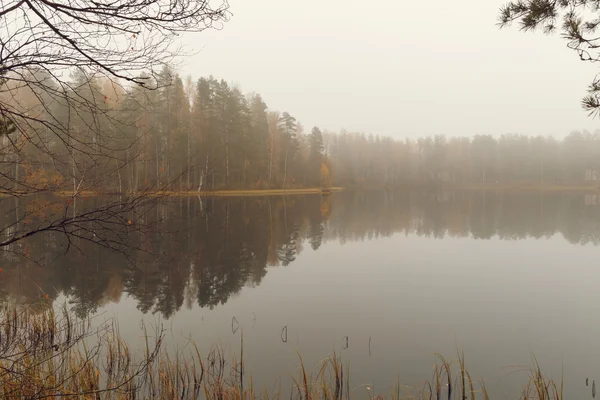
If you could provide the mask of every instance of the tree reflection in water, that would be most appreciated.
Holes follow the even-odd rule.
[[[398,233],[411,234],[441,239],[447,236],[513,240],[531,237],[541,238],[562,234],[572,244],[600,244],[600,196],[596,194],[545,192],[415,191],[390,191],[346,192],[324,197],[314,195],[258,198],[211,198],[200,201],[193,197],[175,198],[151,210],[147,217],[153,229],[134,233],[131,242],[144,251],[129,250],[125,255],[85,242],[74,243],[80,250],[72,249],[65,254],[66,241],[58,232],[34,236],[0,252],[0,291],[2,298],[23,302],[48,294],[52,297],[65,294],[79,315],[87,315],[106,303],[119,301],[124,294],[136,300],[138,309],[145,313],[159,313],[167,319],[183,307],[197,306],[211,308],[224,303],[245,286],[258,286],[270,267],[291,265],[307,246],[316,251],[329,241],[347,242],[386,237]],[[28,200],[16,207],[14,199],[1,199],[0,214],[9,219],[16,219]]]

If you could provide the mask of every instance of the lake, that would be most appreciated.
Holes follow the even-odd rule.
[[[273,391],[298,372],[298,351],[310,369],[334,351],[350,364],[350,385],[359,395],[388,394],[398,379],[410,389],[431,378],[435,352],[456,361],[458,352],[464,352],[467,368],[475,381],[484,381],[493,398],[516,398],[527,378],[522,366],[531,366],[534,355],[545,372],[559,380],[564,372],[565,398],[592,398],[591,383],[600,379],[600,367],[595,357],[600,348],[600,195],[576,193],[414,190],[410,191],[346,191],[326,197],[318,196],[208,198],[184,197],[169,200],[148,212],[153,228],[135,239],[141,251],[122,254],[76,240],[69,252],[59,234],[35,236],[0,253],[0,291],[3,301],[24,302],[48,293],[57,305],[65,302],[81,316],[96,315],[101,319],[116,318],[121,334],[134,346],[141,339],[141,325],[165,327],[168,347],[184,346],[191,337],[205,354],[216,344],[238,354],[242,335],[247,376],[251,375],[256,386]],[[14,199],[0,199],[3,218],[15,218]],[[29,261],[13,254],[17,252],[33,255]]]

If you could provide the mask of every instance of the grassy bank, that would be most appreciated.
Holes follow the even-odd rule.
[[[125,193],[90,191],[82,191],[77,193],[77,197],[89,197],[109,195],[148,196],[183,197],[195,196],[208,197],[234,197],[267,196],[286,196],[316,194],[329,194],[345,190],[358,191],[403,190],[441,189],[452,190],[469,190],[514,192],[525,191],[560,192],[569,192],[592,193],[600,192],[600,186],[586,185],[546,185],[524,184],[491,184],[487,185],[469,184],[449,184],[437,185],[415,184],[414,185],[388,186],[363,186],[335,187],[324,190],[320,188],[280,189],[240,189],[205,191],[166,191]],[[58,191],[54,194],[67,197],[73,196],[73,191]],[[0,197],[5,196],[0,193]]]
[[[342,187],[334,187],[329,189],[313,188],[287,189],[277,189],[251,190],[241,189],[206,191],[164,191],[127,193],[127,195],[134,196],[144,195],[157,196],[180,197],[192,196],[213,197],[253,196],[282,196],[295,195],[318,194],[327,194],[342,191]],[[117,195],[120,193],[103,192],[85,191],[77,193],[78,197],[88,197],[106,195]],[[55,194],[69,197],[74,195],[72,191],[60,191]]]
[[[546,185],[524,184],[495,184],[491,185],[442,185],[443,188],[455,189],[474,190],[503,191],[541,191],[558,192],[562,191],[575,192],[600,192],[600,185],[596,186],[590,185]]]
[[[387,186],[383,185],[375,186],[356,186],[344,187],[344,190],[361,191],[396,190],[428,190],[435,189],[460,190],[504,191],[509,192],[532,191],[557,192],[563,191],[568,192],[580,192],[584,193],[595,192],[600,192],[600,185],[550,185],[528,184],[436,184],[420,184],[408,184],[396,186]]]
[[[259,190],[222,190],[198,192],[173,192],[177,195],[181,195],[185,196],[190,195],[213,196],[270,196],[293,195],[316,194],[326,194],[343,190],[340,186],[327,189],[315,188],[291,189],[281,189]]]
[[[369,388],[351,383],[350,369],[335,353],[322,360],[313,371],[307,370],[299,354],[298,361],[299,367],[294,377],[273,377],[273,381],[287,380],[291,389],[284,394],[280,389],[271,393],[255,387],[251,377],[245,374],[243,335],[239,350],[239,357],[228,360],[222,347],[216,347],[204,356],[192,342],[175,353],[165,351],[163,343],[164,331],[145,332],[145,340],[135,344],[139,349],[133,349],[118,336],[118,330],[108,321],[96,329],[90,328],[90,321],[76,319],[66,308],[59,312],[52,311],[50,300],[42,299],[36,308],[17,309],[9,306],[0,309],[0,398],[28,399],[56,398],[73,399],[185,399],[236,400],[279,399],[301,400],[402,399],[454,399],[469,400],[490,398],[484,384],[473,380],[465,365],[464,357],[460,355],[452,363],[438,354],[432,370],[432,377],[418,388],[409,389],[398,382],[390,382],[388,393],[375,393]],[[562,400],[562,384],[548,379],[534,361],[534,366],[524,376],[522,399]]]

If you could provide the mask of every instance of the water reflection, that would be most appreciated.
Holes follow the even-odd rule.
[[[167,319],[182,308],[202,307],[211,309],[225,303],[246,285],[257,287],[268,272],[267,267],[291,265],[307,246],[316,251],[328,241],[346,242],[390,236],[397,233],[412,234],[439,239],[449,236],[488,239],[495,237],[502,239],[545,238],[561,233],[571,244],[600,244],[600,200],[598,194],[524,192],[520,193],[460,191],[413,191],[395,192],[373,191],[369,192],[346,192],[327,197],[313,196],[214,199],[178,198],[156,207],[148,217],[155,228],[132,239],[144,251],[128,252],[127,256],[81,241],[73,243],[81,250],[66,252],[65,238],[57,233],[36,236],[16,244],[0,253],[2,272],[0,291],[3,297],[23,302],[47,294],[51,296],[67,295],[79,315],[86,315],[109,302],[118,302],[125,293],[135,300],[139,310],[144,313],[159,313]],[[4,218],[17,219],[26,202],[15,205],[14,199],[2,199],[0,205]]]

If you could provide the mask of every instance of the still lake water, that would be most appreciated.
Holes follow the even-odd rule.
[[[84,253],[64,251],[57,240],[39,235],[22,245],[28,254],[44,254],[42,267],[1,252],[0,292],[6,301],[23,301],[49,292],[57,304],[66,301],[81,315],[97,314],[118,320],[121,334],[134,345],[141,337],[142,320],[147,326],[162,324],[167,330],[168,346],[182,345],[190,336],[205,354],[217,343],[238,354],[243,331],[246,372],[258,386],[275,392],[281,379],[298,373],[298,350],[309,367],[336,351],[351,367],[351,387],[367,396],[366,385],[375,393],[388,394],[398,379],[404,384],[417,386],[431,377],[434,352],[456,360],[457,348],[464,352],[468,369],[475,380],[484,380],[494,398],[515,398],[527,378],[519,366],[530,366],[534,353],[544,371],[558,379],[564,370],[565,398],[591,398],[592,381],[600,379],[600,200],[599,194],[549,193],[440,192],[436,191],[374,192],[342,192],[329,197],[307,196],[256,198],[175,199],[153,210],[154,230],[138,240],[152,254],[133,254],[128,262],[121,255],[80,243]]]

